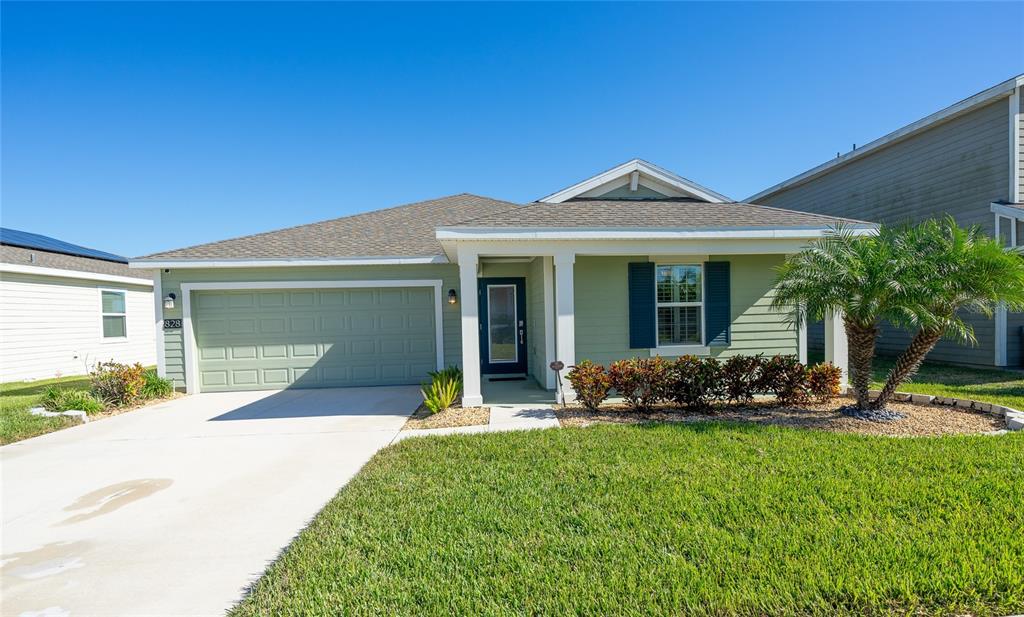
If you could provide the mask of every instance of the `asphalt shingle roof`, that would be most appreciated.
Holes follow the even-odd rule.
[[[446,197],[363,213],[315,223],[147,255],[137,259],[146,260],[263,259],[373,257],[419,257],[443,255],[443,251],[435,236],[436,227],[517,208],[518,204],[465,193]]]
[[[577,199],[559,203],[535,202],[510,211],[488,214],[472,219],[465,220],[453,226],[463,228],[600,228],[697,229],[778,228],[818,228],[842,223],[862,225],[866,222],[739,202],[715,203],[692,199],[650,200],[620,200]]]

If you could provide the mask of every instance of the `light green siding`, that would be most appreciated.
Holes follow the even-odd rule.
[[[529,365],[529,372],[539,384],[544,385],[548,368],[545,359],[545,335],[543,273],[543,258],[539,257],[530,262],[526,283],[527,287],[527,303],[528,325],[530,335],[528,341]]]
[[[233,268],[207,269],[178,269],[161,273],[164,294],[174,293],[180,298],[174,309],[164,310],[164,318],[182,318],[181,283],[218,282],[316,281],[395,280],[442,280],[442,296],[446,299],[448,289],[457,289],[460,299],[465,293],[459,289],[457,264],[425,265],[326,267]],[[445,364],[461,365],[461,321],[459,304],[451,305],[444,301],[442,305],[442,319],[444,354]],[[185,383],[183,340],[183,330],[169,330],[164,332],[165,364],[168,377],[174,380],[176,387],[183,387]]]
[[[636,191],[630,191],[628,184],[610,191],[597,197],[599,199],[643,199],[641,198],[651,199],[666,198],[667,196],[655,190],[641,184],[638,186]]]
[[[576,360],[588,359],[605,365],[616,360],[635,356],[646,357],[657,350],[629,349],[627,271],[629,262],[649,260],[647,256],[623,257],[582,257],[577,257],[575,266]],[[724,348],[712,348],[712,354],[722,357],[739,354],[794,354],[798,353],[795,327],[786,323],[785,316],[772,310],[770,306],[775,274],[773,268],[782,262],[782,256],[766,255],[762,256],[711,256],[711,261],[731,261],[731,344]]]

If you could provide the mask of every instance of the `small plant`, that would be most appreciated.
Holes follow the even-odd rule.
[[[144,368],[138,363],[130,365],[113,362],[100,363],[96,364],[90,375],[92,394],[111,405],[120,407],[130,405],[139,400],[146,381]]]
[[[668,374],[668,366],[662,357],[653,358],[635,358],[613,362],[609,367],[608,372],[612,387],[623,397],[628,405],[635,411],[647,411],[660,399],[664,396]]]
[[[743,404],[748,403],[752,400],[757,389],[760,370],[764,360],[762,355],[751,356],[738,355],[729,358],[722,366],[721,372],[723,396],[729,401]]]
[[[669,373],[666,396],[678,404],[687,406],[693,409],[706,409],[721,396],[723,391],[722,366],[716,358],[702,358],[691,355],[684,355],[669,364]]]
[[[825,402],[834,398],[840,394],[840,386],[842,373],[841,369],[829,363],[825,363],[820,363],[808,368],[807,373],[808,390],[811,396],[818,402]]]
[[[170,396],[173,391],[173,385],[170,380],[160,377],[155,370],[150,369],[144,372],[143,376],[144,382],[140,392],[141,398],[146,399],[164,398]]]
[[[785,355],[777,355],[764,362],[760,374],[758,391],[774,393],[779,402],[784,405],[798,404],[806,401],[808,397],[808,384],[806,367],[793,356]]]
[[[73,410],[83,411],[89,415],[101,412],[105,409],[103,401],[89,393],[79,390],[52,387],[47,389],[41,400],[42,406],[49,411],[58,412]]]
[[[440,371],[429,372],[430,381],[422,385],[421,392],[424,398],[424,406],[433,413],[438,413],[454,405],[461,395],[463,388],[463,375],[461,369],[455,366],[450,366]]]
[[[602,365],[594,363],[588,360],[584,360],[578,364],[572,366],[566,377],[576,394],[577,399],[587,410],[596,410],[607,397],[612,385],[611,379]]]

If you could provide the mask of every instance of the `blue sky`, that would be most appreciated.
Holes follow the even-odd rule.
[[[1024,72],[1024,3],[562,4],[4,4],[0,18],[2,41],[2,224],[130,256],[309,222],[460,192],[472,192],[515,201],[530,201],[636,156],[645,158],[734,198],[739,199],[1016,74]]]

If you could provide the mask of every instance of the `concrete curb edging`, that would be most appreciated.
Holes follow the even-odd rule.
[[[982,402],[969,399],[901,392],[895,392],[892,400],[899,402],[910,402],[915,404],[958,407],[991,414],[1005,419],[1009,430],[1013,431],[1024,430],[1024,412],[1013,408],[993,403]],[[880,390],[869,390],[869,397],[876,397],[880,394]],[[848,389],[844,394],[848,397],[852,395],[852,389]]]
[[[34,407],[29,410],[29,414],[46,417],[58,417],[62,416],[66,417],[70,417],[78,419],[80,423],[88,423],[88,418],[86,412],[79,410],[69,410],[61,412],[51,412],[42,407]]]

